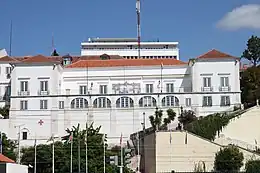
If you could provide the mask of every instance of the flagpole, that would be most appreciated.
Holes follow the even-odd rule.
[[[86,131],[85,138],[86,144],[85,142],[86,150],[86,156],[85,160],[86,164],[86,173],[88,173],[88,143],[87,145],[88,138],[87,140],[88,134],[88,125],[86,120]],[[88,117],[88,114],[87,115]]]
[[[0,146],[0,152],[2,155],[3,146],[2,148],[3,143],[2,139],[3,140],[2,136],[2,132],[0,132],[0,136],[1,134],[0,139],[0,143],[1,141]]]
[[[122,132],[121,135],[120,141],[121,151],[121,160],[120,173],[123,173],[123,153],[122,140]]]
[[[53,155],[52,153],[52,173],[54,173],[54,136],[53,134],[52,140],[53,140],[52,151]]]
[[[36,169],[37,165],[37,156],[36,158],[37,154],[36,151],[37,153],[37,146],[36,139],[37,141],[36,137],[36,133],[35,135],[35,145],[34,158],[35,156],[34,161],[34,173],[36,173],[37,167]]]
[[[73,158],[72,154],[73,150],[73,138],[72,136],[71,144],[70,148],[71,146],[70,155],[70,173],[72,173],[72,166]]]
[[[103,150],[104,154],[103,159],[104,169],[104,173],[106,172],[106,161],[105,163],[106,159],[106,157],[105,153],[106,155],[105,150],[105,135],[104,133],[103,142]]]

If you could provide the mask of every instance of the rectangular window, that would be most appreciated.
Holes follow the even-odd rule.
[[[107,94],[107,85],[100,85],[100,94]]]
[[[64,101],[59,101],[59,109],[64,109]]]
[[[187,98],[185,99],[186,107],[190,107],[191,105],[191,98]]]
[[[11,74],[11,67],[6,67],[6,74]]]
[[[153,84],[146,84],[146,93],[153,93]]]
[[[80,93],[80,95],[86,95],[87,93],[87,86],[81,86],[79,87]]]
[[[211,87],[211,78],[209,77],[204,77],[203,80],[203,87]]]
[[[48,107],[47,102],[48,104],[47,100],[40,100],[40,109],[47,109]]]
[[[21,101],[20,102],[20,110],[27,110],[28,108],[28,101],[27,100],[23,100]]]
[[[20,88],[21,92],[29,91],[28,90],[28,81],[21,81],[20,84]]]
[[[173,93],[174,91],[174,84],[172,83],[168,83],[170,84],[166,84],[166,92],[169,93]]]
[[[227,77],[222,77],[220,78],[221,86],[222,87],[228,87],[229,85],[229,78]]]
[[[230,106],[230,97],[228,96],[221,96],[221,99],[220,106]]]
[[[28,133],[26,132],[22,132],[22,140],[27,140],[28,136]]]
[[[203,106],[206,107],[211,107],[212,105],[212,96],[203,96]]]
[[[48,91],[48,81],[40,81],[40,91]]]

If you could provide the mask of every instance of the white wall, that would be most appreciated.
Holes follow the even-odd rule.
[[[237,118],[233,119],[220,133],[221,138],[220,139],[216,139],[216,142],[226,142],[222,140],[226,139],[224,138],[228,138],[233,139],[228,141],[228,142],[237,144],[243,147],[243,145],[247,144],[248,145],[254,145],[259,147],[260,137],[259,127],[260,125],[260,107],[254,107]]]
[[[206,166],[206,171],[212,171],[214,166],[215,154],[217,152],[220,150],[221,146],[188,133],[187,136],[187,145],[185,142],[186,133],[184,132],[174,131],[176,132],[156,132],[156,172],[170,172],[170,170],[174,170],[178,172],[185,172],[193,171],[196,163],[199,163],[200,161],[204,161]],[[260,157],[259,155],[256,155],[245,150],[239,149],[244,155],[244,165],[246,161],[252,158],[255,159],[259,159]],[[172,143],[170,143],[170,135],[172,135]],[[151,146],[148,142],[147,147]],[[242,170],[245,169],[243,165]]]
[[[7,163],[6,166],[6,173],[28,173],[28,166],[24,165],[22,165],[11,163]]]

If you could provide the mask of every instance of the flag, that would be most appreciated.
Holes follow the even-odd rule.
[[[0,133],[0,152],[1,154],[3,149],[2,144],[2,139],[3,141],[2,135],[3,135],[1,131]]]
[[[121,148],[122,146],[122,134],[121,132],[120,143]]]
[[[163,69],[163,63],[161,61],[161,69]]]
[[[186,131],[185,139],[185,143],[186,145],[188,141],[186,140],[188,140],[187,137],[187,133]]]
[[[69,137],[69,143],[73,141],[73,133],[71,133],[71,135]]]
[[[172,142],[172,134],[170,130],[170,145]]]

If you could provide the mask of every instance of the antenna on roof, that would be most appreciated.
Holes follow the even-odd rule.
[[[141,34],[140,19],[140,0],[136,0],[136,6],[137,20],[137,31],[138,45],[138,59],[142,58],[141,57],[141,51],[140,53],[141,49],[141,44],[140,46],[141,38]]]
[[[52,50],[53,52],[55,48],[54,45],[54,34],[52,32]]]
[[[9,45],[9,54],[11,57],[12,53],[12,21],[11,19],[10,28],[10,32]]]

